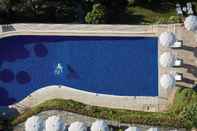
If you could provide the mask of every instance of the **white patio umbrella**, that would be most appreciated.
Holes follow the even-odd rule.
[[[46,131],[64,131],[65,129],[65,123],[63,119],[61,117],[57,116],[53,115],[55,116],[48,117],[48,118],[45,123],[45,125]]]
[[[76,121],[76,122],[73,123],[69,126],[68,131],[87,131],[87,128],[85,124],[81,122]]]
[[[40,131],[44,130],[44,120],[38,116],[33,116],[29,118],[28,118],[25,123],[25,131]]]
[[[176,81],[174,76],[170,74],[165,74],[161,76],[160,80],[160,84],[162,87],[168,89],[166,88],[171,88],[175,86],[176,85]]]
[[[92,122],[91,131],[109,131],[109,128],[107,124],[104,120],[96,120],[93,124]]]
[[[125,130],[126,131],[141,131],[140,128],[136,127],[130,127]]]
[[[197,31],[197,16],[191,15],[189,16],[185,19],[184,24],[185,28],[190,31],[195,31],[193,32]]]
[[[165,53],[161,54],[159,61],[161,66],[164,67],[171,67],[175,64],[176,58],[176,57],[173,53],[169,52],[163,52]]]
[[[176,37],[174,33],[170,32],[162,32],[164,33],[160,34],[159,39],[159,43],[164,47],[169,47],[173,45],[176,41]]]

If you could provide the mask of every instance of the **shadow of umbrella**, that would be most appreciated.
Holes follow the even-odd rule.
[[[197,47],[192,47],[184,45],[183,45],[182,49],[188,51],[193,52],[194,56],[197,57]]]
[[[194,84],[196,82],[193,80],[185,77],[184,76],[182,81],[188,84]]]
[[[183,64],[183,67],[186,68],[188,73],[190,73],[195,77],[197,77],[197,67],[189,64]]]

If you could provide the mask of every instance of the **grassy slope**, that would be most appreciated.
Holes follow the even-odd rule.
[[[130,15],[128,22],[130,24],[148,24],[157,23],[159,19],[167,19],[171,16],[176,16],[176,14],[175,10],[169,10],[169,12],[166,12],[162,13],[158,12],[145,8],[137,6],[135,7],[130,7],[128,8],[128,12]]]
[[[99,107],[87,105],[77,102],[70,100],[64,100],[56,99],[48,101],[45,102],[29,110],[15,118],[12,122],[13,126],[24,121],[29,117],[43,111],[55,109],[68,111],[77,113],[93,117],[106,119],[113,120],[121,122],[130,123],[143,124],[156,126],[171,127],[181,127],[190,128],[193,126],[190,121],[187,120],[183,118],[180,114],[184,108],[191,104],[197,103],[197,93],[191,89],[181,89],[177,91],[176,98],[174,103],[170,108],[168,112],[156,113],[134,111],[119,109],[113,109],[101,107]]]
[[[156,125],[160,125],[166,127],[182,127],[187,126],[182,124],[183,121],[178,117],[169,113],[152,113],[136,111],[132,111],[120,109],[113,109],[101,107],[99,107],[87,105],[77,102],[71,100],[67,100],[55,99],[53,100],[47,101],[27,111],[16,118],[12,121],[12,124],[15,125],[24,121],[29,117],[43,111],[55,109],[59,110],[63,110],[80,114],[93,117],[117,121],[127,123],[146,124],[156,126]]]
[[[183,89],[179,89],[176,93],[176,95],[174,103],[170,108],[169,111],[170,112],[174,114],[180,114],[183,109],[191,105],[197,104],[197,92],[189,88],[185,88]]]

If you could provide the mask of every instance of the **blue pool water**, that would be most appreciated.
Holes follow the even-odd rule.
[[[73,88],[90,92],[123,96],[158,96],[158,70],[157,37],[76,37],[54,36],[13,36],[0,39],[0,106],[6,106],[12,104],[21,100],[28,95],[38,89],[50,85],[65,85]]]

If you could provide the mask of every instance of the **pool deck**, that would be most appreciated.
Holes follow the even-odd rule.
[[[75,36],[159,36],[161,32],[167,31],[171,31],[176,33],[178,40],[183,40],[184,46],[180,49],[172,49],[164,48],[159,46],[158,51],[159,55],[166,51],[172,51],[176,54],[178,58],[183,59],[184,66],[177,68],[163,68],[159,65],[159,76],[165,73],[177,72],[183,74],[183,82],[177,82],[176,88],[166,90],[159,86],[159,96],[157,97],[126,96],[124,97],[99,94],[91,93],[70,88],[61,88],[64,86],[51,86],[40,89],[34,92],[28,96],[20,102],[11,107],[16,107],[19,111],[23,111],[24,109],[29,108],[50,99],[56,98],[71,99],[92,105],[108,107],[115,108],[120,108],[133,110],[150,111],[154,111],[154,112],[166,110],[169,104],[171,104],[175,94],[177,87],[181,87],[190,88],[197,83],[197,34],[190,32],[186,31],[180,24],[164,25],[82,25],[68,24],[70,25],[62,24],[14,24],[10,25],[0,27],[0,38],[9,36],[18,35],[52,35]]]

